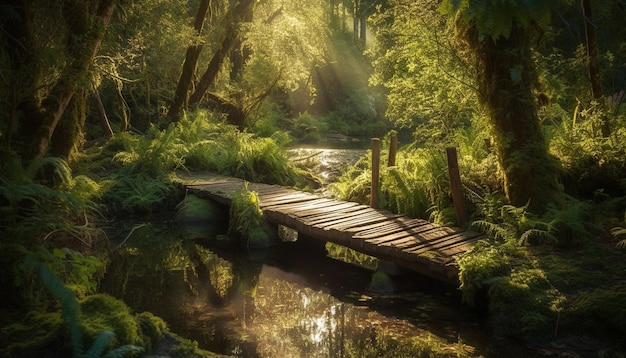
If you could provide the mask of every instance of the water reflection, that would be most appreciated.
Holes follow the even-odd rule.
[[[366,149],[336,149],[314,148],[299,148],[289,150],[288,152],[293,162],[308,162],[307,167],[311,168],[313,172],[318,174],[321,178],[324,185],[331,183],[337,179],[348,166],[354,163],[366,153]]]
[[[146,310],[164,318],[171,330],[183,336],[197,341],[200,347],[217,353],[245,357],[401,357],[458,355],[463,356],[480,356],[487,346],[486,338],[473,313],[460,308],[458,294],[454,288],[438,285],[429,279],[410,275],[393,278],[398,291],[393,294],[378,294],[366,291],[372,272],[366,269],[336,261],[328,257],[323,243],[313,240],[302,239],[295,243],[286,243],[264,253],[244,254],[235,248],[208,242],[189,240],[175,226],[153,225],[142,229],[114,255],[101,289],[123,300],[138,312]]]

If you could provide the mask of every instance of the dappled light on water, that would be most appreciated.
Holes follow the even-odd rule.
[[[347,264],[336,259],[353,257],[353,253],[340,254],[338,247],[329,247],[316,240],[302,238],[268,250],[246,252],[237,246],[211,246],[212,240],[191,240],[174,225],[157,225],[142,227],[112,257],[100,290],[121,299],[137,312],[149,311],[164,319],[171,331],[197,342],[200,348],[227,355],[242,357],[353,357],[478,356],[488,337],[482,331],[475,315],[461,307],[458,293],[454,287],[441,286],[431,280],[411,274],[393,277],[395,292],[373,292],[369,290],[373,275],[368,260]]]

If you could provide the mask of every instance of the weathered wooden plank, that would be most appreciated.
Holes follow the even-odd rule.
[[[347,215],[343,212],[337,212],[327,216],[321,218],[317,218],[313,220],[307,219],[303,221],[312,226],[323,228],[348,221],[353,220],[355,216],[360,216],[362,219],[367,218],[373,218],[377,217],[377,213],[372,211],[371,208],[367,208],[356,211],[349,213],[352,215]]]
[[[372,209],[368,207],[358,206],[354,206],[339,210],[329,211],[323,210],[316,214],[311,214],[307,216],[302,218],[302,221],[312,226],[323,223],[331,222],[335,220],[348,218],[354,216],[367,214],[372,213]]]
[[[248,183],[248,189],[258,193],[261,207],[268,221],[290,227],[305,235],[351,247],[361,252],[394,262],[403,267],[452,283],[458,282],[458,267],[456,263],[456,257],[472,248],[476,241],[484,237],[480,234],[436,225],[420,219],[411,219],[351,202],[334,200],[280,186],[255,183]],[[245,180],[220,177],[212,177],[205,180],[192,178],[190,184],[186,185],[190,192],[225,203],[229,202],[235,193],[244,187]]]
[[[431,225],[421,225],[410,229],[406,229],[382,236],[365,240],[366,243],[371,245],[378,246],[383,243],[403,238],[422,234],[429,231],[439,229],[439,227]]]
[[[286,204],[268,205],[264,206],[263,210],[270,210],[286,212],[296,211],[299,212],[306,210],[311,209],[336,205],[337,202],[334,200],[326,198],[317,198],[304,204],[302,203],[292,203]]]
[[[442,248],[449,249],[454,247],[471,241],[478,238],[478,233],[469,233],[467,232],[455,235],[454,235],[447,240],[441,240],[437,242],[429,242],[419,247],[409,248],[403,250],[403,255],[414,256],[419,256],[428,252],[439,253]]]
[[[298,211],[296,215],[304,219],[309,219],[311,220],[321,216],[336,213],[343,213],[347,214],[364,208],[365,207],[356,203],[346,202],[342,202],[340,203],[336,202],[332,205],[328,205],[310,209]]]
[[[260,199],[260,207],[269,206],[283,204],[309,201],[315,199],[309,194],[305,194],[301,193],[299,194],[290,194],[274,197],[270,199]]]
[[[481,238],[476,236],[475,238],[467,240],[462,243],[441,249],[440,254],[454,258],[461,253],[465,253],[475,246],[476,242]]]
[[[379,212],[373,214],[369,216],[354,218],[352,220],[341,223],[336,224],[326,227],[326,229],[332,229],[336,230],[345,231],[351,228],[359,227],[370,224],[380,222],[386,222],[396,214],[384,214]]]
[[[406,231],[413,230],[423,231],[427,226],[428,229],[435,228],[435,226],[428,222],[423,220],[416,219],[410,223],[402,223],[394,221],[390,222],[388,226],[383,227],[379,229],[372,229],[368,231],[356,233],[354,236],[355,238],[368,239],[372,239],[382,237],[384,236]]]

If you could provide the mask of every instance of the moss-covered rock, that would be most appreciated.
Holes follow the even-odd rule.
[[[156,316],[149,312],[143,312],[136,315],[136,319],[140,328],[143,344],[147,351],[152,351],[156,348],[158,343],[163,337],[167,330],[166,324],[161,318]]]
[[[131,313],[129,308],[123,302],[105,294],[96,294],[88,297],[80,303],[82,313],[81,326],[85,334],[84,338],[88,344],[94,341],[102,331],[110,331],[114,333],[116,337],[111,344],[116,345],[142,345],[142,340],[139,334],[139,325]]]
[[[188,194],[184,199],[177,207],[176,220],[177,222],[186,224],[193,223],[216,222],[222,222],[228,219],[227,212],[228,209],[221,206],[212,200],[204,199],[192,194]]]
[[[368,291],[378,293],[390,293],[395,291],[395,287],[394,283],[392,279],[388,274],[383,271],[376,271],[373,275],[371,280],[368,286]]]
[[[228,220],[228,208],[221,205],[211,200],[201,198],[195,195],[191,194],[186,196],[184,200],[177,206],[178,210],[176,214],[176,221],[191,238],[205,238],[212,239],[226,231]]]
[[[261,225],[251,227],[245,236],[247,240],[246,247],[253,248],[268,248],[279,244],[281,240],[275,227],[271,225],[264,221]]]

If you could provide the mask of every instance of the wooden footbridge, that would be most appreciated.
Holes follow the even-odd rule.
[[[469,250],[482,234],[454,228],[438,226],[424,220],[408,218],[385,211],[378,210],[352,202],[340,201],[275,185],[248,183],[248,189],[257,192],[262,210],[266,220],[273,223],[283,225],[296,230],[299,234],[322,240],[329,241],[381,259],[392,262],[401,267],[427,275],[452,284],[458,284],[458,267],[455,259],[461,254]],[[188,191],[200,197],[210,198],[220,203],[229,204],[233,194],[243,188],[244,180],[226,177],[211,177],[199,179],[185,179],[184,184]]]

